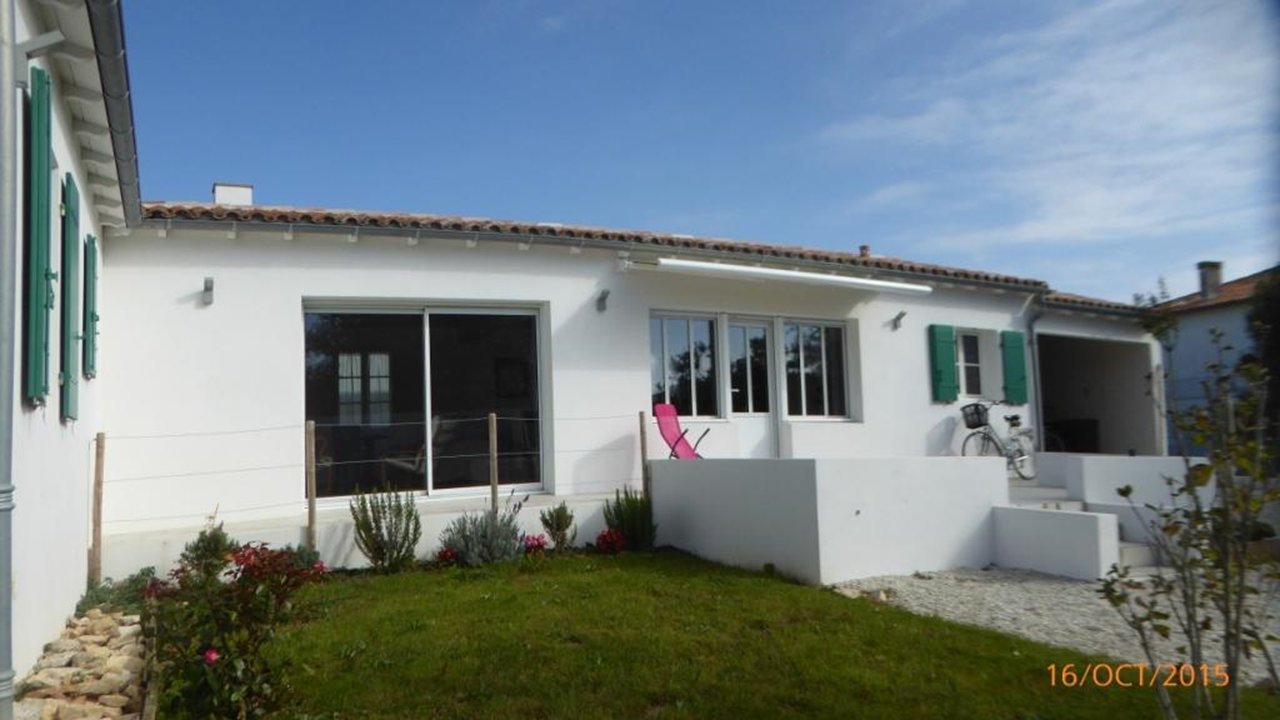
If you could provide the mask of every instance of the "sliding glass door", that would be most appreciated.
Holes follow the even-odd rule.
[[[341,312],[306,312],[306,418],[317,423],[317,488],[319,496],[347,496],[359,489],[425,490],[433,494],[462,494],[489,486],[489,412],[497,414],[498,481],[505,486],[537,486],[542,473],[537,315],[531,311],[442,309],[412,312],[353,313]]]

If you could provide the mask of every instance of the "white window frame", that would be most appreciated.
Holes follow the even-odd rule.
[[[773,344],[774,326],[767,319],[734,318],[729,318],[725,325],[724,349],[727,403],[726,415],[741,417],[766,417],[775,413],[777,402],[771,387],[766,387],[766,402],[770,405],[770,410],[760,410],[755,407],[753,380],[750,363],[750,329],[763,329],[767,348],[765,360],[765,376],[769,381],[770,386],[774,384],[773,360],[774,350]],[[736,327],[744,328],[748,333],[746,339],[747,359],[745,388],[748,410],[741,412],[733,411],[733,389],[731,347],[731,332]]]
[[[662,369],[664,375],[663,394],[664,402],[670,403],[670,384],[666,380],[668,356],[665,320],[703,320],[712,322],[710,334],[718,347],[710,355],[716,378],[714,392],[718,407],[715,414],[699,414],[698,410],[696,374],[693,367],[693,322],[688,323],[688,335],[690,359],[690,376],[691,388],[690,407],[692,414],[679,417],[700,420],[720,419],[726,417],[727,409],[723,407],[726,393],[722,388],[727,387],[726,381],[722,380],[722,360],[726,351],[722,328],[727,328],[720,315],[709,313],[691,313],[655,310],[650,313],[650,321],[657,319],[661,324],[661,347]],[[654,349],[650,338],[651,359]]]
[[[959,396],[973,398],[985,397],[981,386],[976,393],[970,390],[966,371],[967,367],[977,367],[980,385],[985,387],[984,354],[983,332],[975,329],[958,329],[956,331],[956,356]],[[969,362],[965,356],[964,341],[965,337],[973,337],[978,354],[977,362]]]
[[[851,352],[850,339],[851,334],[848,324],[842,321],[820,320],[797,318],[781,318],[778,324],[779,334],[776,342],[778,355],[779,378],[782,385],[778,395],[781,406],[781,414],[791,421],[839,421],[852,419],[853,406],[850,383]],[[840,329],[843,361],[840,370],[843,377],[845,413],[837,415],[828,413],[828,398],[826,358],[827,332],[823,332],[821,337],[823,366],[823,414],[806,414],[807,406],[803,368],[803,343],[799,337],[799,328],[805,326]],[[799,345],[801,371],[800,376],[800,391],[801,414],[791,414],[790,388],[786,380],[787,355],[786,350],[786,333],[789,326],[796,326]]]

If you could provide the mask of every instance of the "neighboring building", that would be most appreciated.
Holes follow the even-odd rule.
[[[26,669],[85,588],[95,433],[106,434],[101,549],[107,576],[167,563],[213,514],[239,539],[301,542],[306,488],[304,424],[315,421],[321,549],[329,562],[353,561],[347,499],[355,489],[386,485],[423,491],[424,543],[433,544],[442,524],[462,510],[482,507],[487,490],[488,413],[497,412],[502,484],[576,505],[585,538],[599,521],[601,499],[641,480],[637,414],[664,400],[675,405],[694,434],[711,429],[700,450],[708,457],[817,458],[954,456],[965,433],[959,407],[978,399],[1005,400],[1033,426],[1069,427],[1068,450],[1121,454],[1163,455],[1165,431],[1149,395],[1159,347],[1135,324],[1132,306],[1056,293],[1039,280],[849,253],[642,232],[429,215],[298,209],[254,205],[251,186],[217,185],[213,203],[139,203],[120,11],[114,2],[32,4],[22,1],[18,40],[59,28],[76,43],[31,64],[49,74],[48,149],[41,144],[44,101],[38,82],[28,93],[36,122],[24,157],[31,169],[22,202],[34,214],[20,223],[23,311],[19,393],[12,410],[16,501],[13,547],[15,667]],[[54,193],[72,182],[81,191],[60,215]],[[666,457],[660,439],[651,431],[647,457]]]
[[[1186,407],[1204,403],[1204,383],[1209,377],[1207,365],[1221,361],[1227,368],[1233,367],[1243,356],[1254,352],[1255,343],[1249,326],[1249,316],[1258,287],[1266,278],[1280,276],[1280,265],[1224,283],[1222,262],[1203,261],[1197,264],[1200,286],[1198,291],[1163,303],[1157,308],[1175,314],[1178,323],[1174,346],[1168,361],[1167,395],[1175,400],[1178,407]],[[1220,344],[1216,347],[1213,341],[1214,330],[1221,334]]]

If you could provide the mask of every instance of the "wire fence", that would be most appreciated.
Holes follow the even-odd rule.
[[[292,455],[298,448],[277,435],[296,432],[300,438],[309,430],[306,423],[170,432],[143,432],[100,436],[100,444],[124,443],[114,457],[124,456],[125,468],[139,468],[165,457],[168,465],[178,464],[172,471],[129,473],[111,476],[104,467],[95,467],[95,482],[108,487],[162,481],[224,480],[260,473],[316,474],[325,479],[317,493],[320,498],[350,496],[355,488],[389,484],[403,490],[427,491],[434,475],[436,490],[464,487],[481,490],[493,481],[483,459],[496,466],[501,485],[541,483],[545,456],[581,457],[590,454],[608,458],[640,457],[635,442],[639,414],[534,417],[494,413],[492,435],[489,415],[374,423],[314,422],[314,460],[310,461],[258,462],[196,470],[196,464],[244,454],[276,457]],[[577,437],[573,425],[590,422],[594,436],[605,438],[590,447],[548,447],[546,428],[567,424],[560,436]],[[225,512],[239,514],[283,509],[304,510],[317,499],[313,495],[289,501],[227,508]],[[188,520],[209,517],[208,511],[112,519],[111,523]],[[204,454],[193,452],[190,441],[207,440],[219,442]],[[447,466],[455,479],[441,487],[439,476]],[[221,446],[226,440],[234,443],[232,450]],[[619,447],[617,440],[631,440]]]

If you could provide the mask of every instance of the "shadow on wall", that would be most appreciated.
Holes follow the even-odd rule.
[[[963,439],[956,434],[960,428],[958,419],[952,415],[940,420],[927,432],[925,454],[931,456],[950,456],[959,455],[959,444]]]

